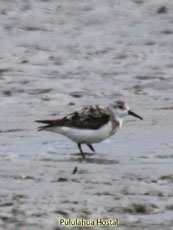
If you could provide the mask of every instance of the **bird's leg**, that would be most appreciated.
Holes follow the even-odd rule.
[[[87,145],[90,149],[91,151],[95,152],[95,151],[94,147],[90,144],[87,144]]]
[[[78,147],[83,158],[84,160],[85,158],[85,156],[83,152],[81,147],[81,143],[78,143]]]

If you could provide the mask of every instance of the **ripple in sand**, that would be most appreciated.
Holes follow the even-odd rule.
[[[87,163],[96,164],[111,165],[117,164],[120,163],[116,160],[114,160],[99,158],[89,158],[85,159],[79,158],[81,159],[77,158],[71,158],[66,160],[62,160],[60,161],[69,162],[74,162]]]

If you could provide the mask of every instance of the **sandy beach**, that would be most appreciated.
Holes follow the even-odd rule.
[[[33,1],[8,0],[1,1],[0,18],[0,35],[1,39],[0,54],[0,105],[1,109],[0,124],[0,147],[0,230],[44,230],[87,229],[91,230],[100,229],[107,230],[111,229],[126,230],[173,230],[173,143],[172,138],[173,120],[173,3],[168,0],[106,0],[91,0],[87,1],[75,0],[45,0]],[[122,129],[115,135],[101,143],[95,145],[96,153],[92,154],[85,148],[87,160],[82,160],[77,147],[74,143],[62,136],[47,132],[37,132],[38,125],[35,120],[60,118],[86,105],[97,104],[105,106],[119,99],[126,101],[131,109],[143,117],[143,122],[129,116],[125,120]],[[119,219],[119,226],[68,227],[59,225],[59,218],[92,220],[101,219]]]

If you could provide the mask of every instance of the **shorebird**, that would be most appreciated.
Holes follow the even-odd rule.
[[[143,120],[143,118],[130,110],[128,106],[125,102],[121,101],[116,101],[105,108],[95,105],[87,106],[78,111],[69,114],[62,119],[50,120],[38,120],[35,122],[43,123],[47,125],[39,127],[38,131],[49,131],[61,134],[67,137],[77,144],[81,154],[85,160],[85,155],[82,149],[81,144],[85,144],[89,147],[91,151],[96,152],[92,144],[100,142],[113,135],[122,127],[123,122],[123,118],[128,115],[131,115],[140,119]]]

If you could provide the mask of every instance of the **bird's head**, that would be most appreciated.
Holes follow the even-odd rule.
[[[130,110],[127,104],[123,101],[118,100],[120,101],[115,101],[111,106],[115,114],[115,116],[120,117],[118,118],[123,119],[125,116],[130,115],[142,120],[143,120],[143,118]]]

